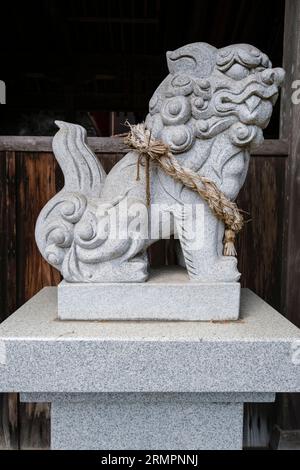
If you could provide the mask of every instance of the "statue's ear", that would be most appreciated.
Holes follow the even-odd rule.
[[[169,51],[166,53],[168,68],[170,73],[172,74],[179,73],[185,71],[194,71],[196,68],[197,64],[195,58],[187,55],[179,54],[178,55],[178,50],[174,50],[176,51]]]
[[[176,50],[167,52],[167,62],[169,71],[171,74],[180,73],[185,73],[189,72],[195,74],[199,77],[206,77],[210,75],[215,64],[217,49],[205,43],[195,43],[181,47]]]

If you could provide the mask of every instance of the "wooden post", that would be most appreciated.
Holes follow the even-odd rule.
[[[283,293],[282,297],[283,301],[282,309],[284,314],[294,323],[300,326],[300,310],[299,312],[300,301],[300,219],[299,215],[300,207],[300,104],[293,104],[292,99],[292,95],[295,90],[292,87],[294,80],[300,80],[300,4],[299,0],[286,0],[283,60],[283,65],[286,71],[286,80],[282,91],[281,106],[280,135],[281,138],[287,139],[289,147],[289,156],[287,160],[285,188],[285,221],[283,271]]]
[[[281,102],[280,137],[287,140],[289,147],[289,154],[286,164],[285,189],[285,200],[283,246],[282,291],[282,313],[296,325],[300,326],[300,247],[300,124],[300,104],[293,103],[292,96],[295,91],[293,84],[296,80],[300,80],[300,0],[286,0],[283,55],[283,66],[286,71],[286,80],[282,91]],[[279,404],[279,415],[278,420],[283,429],[293,429],[300,428],[300,395],[284,395]]]

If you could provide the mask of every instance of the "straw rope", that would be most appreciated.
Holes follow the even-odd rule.
[[[162,141],[153,139],[149,130],[145,128],[145,124],[129,125],[130,129],[123,142],[138,153],[137,166],[137,179],[139,179],[139,167],[144,157],[146,164],[146,195],[147,205],[150,205],[150,161],[157,163],[163,170],[167,174],[177,181],[181,182],[185,186],[196,192],[205,200],[215,216],[225,224],[225,230],[223,244],[224,245],[223,252],[224,256],[236,256],[236,252],[234,244],[236,235],[242,228],[244,223],[242,214],[235,202],[230,201],[218,188],[214,182],[188,168],[182,167],[172,153],[167,145]]]

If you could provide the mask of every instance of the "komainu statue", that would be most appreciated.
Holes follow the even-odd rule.
[[[81,126],[57,121],[59,129],[53,140],[53,152],[64,174],[65,184],[62,190],[48,202],[39,215],[36,228],[36,240],[43,257],[62,273],[67,282],[144,282],[148,276],[147,247],[160,238],[166,238],[179,232],[180,261],[186,268],[191,280],[215,282],[233,282],[238,280],[237,260],[232,250],[225,256],[223,250],[224,222],[211,208],[222,200],[229,203],[235,200],[244,182],[247,173],[250,149],[263,141],[263,129],[268,125],[284,76],[283,68],[273,68],[268,57],[253,46],[238,44],[219,49],[204,43],[194,43],[167,53],[169,74],[156,90],[149,104],[149,112],[143,126],[137,126],[136,135],[140,132],[151,144],[163,143],[172,159],[162,153],[161,162],[167,157],[172,166],[161,165],[151,158],[151,151],[135,148],[124,156],[107,175],[96,157],[86,144],[86,132]],[[183,207],[201,207],[201,222],[195,233],[197,244],[182,226],[185,219]],[[189,176],[200,186],[204,180],[219,191],[204,199],[191,187]],[[220,211],[226,216],[226,203]],[[190,223],[194,222],[192,212],[189,212]],[[154,215],[159,207],[162,214]],[[163,220],[167,214],[171,220]]]

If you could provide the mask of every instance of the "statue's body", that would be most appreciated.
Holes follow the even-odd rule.
[[[181,165],[211,179],[230,200],[234,200],[244,182],[248,168],[250,147],[263,141],[262,129],[267,126],[284,76],[283,69],[272,69],[269,59],[257,49],[248,45],[235,45],[218,50],[204,43],[194,43],[167,54],[169,74],[156,91],[150,101],[150,111],[146,119],[146,126],[151,132],[152,137],[167,143]],[[115,210],[125,200],[129,208],[139,203],[145,204],[146,167],[140,164],[140,177],[137,182],[137,152],[130,152],[106,175],[98,160],[86,146],[84,130],[79,126],[59,122],[60,130],[54,138],[53,147],[55,155],[64,173],[65,186],[43,209],[37,222],[36,237],[39,249],[48,262],[61,271],[64,279],[70,282],[143,282],[148,277],[147,247],[157,239],[170,236],[175,228],[162,224],[160,235],[154,238],[137,236],[136,229],[131,227],[126,238],[111,238],[103,235],[109,217],[102,209]],[[202,281],[231,282],[240,279],[235,257],[222,255],[222,243],[224,227],[198,195],[173,179],[155,164],[150,165],[151,198],[150,213],[154,204],[162,205],[172,213],[175,205],[192,204],[204,204],[204,244],[197,249],[191,247],[188,240],[181,239],[182,252],[181,261],[186,265],[190,278]],[[120,217],[117,224],[128,223]],[[143,216],[146,224],[148,218],[146,210]]]

